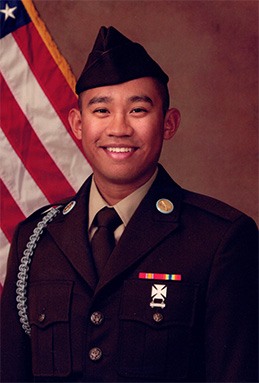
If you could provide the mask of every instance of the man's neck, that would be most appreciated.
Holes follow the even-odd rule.
[[[124,184],[109,182],[102,183],[100,179],[99,179],[94,176],[94,179],[99,192],[108,205],[113,206],[117,203],[125,198],[131,194],[146,183],[154,174],[153,172],[147,179],[143,179],[138,183],[139,182],[134,183]]]
[[[136,190],[137,190],[138,187],[143,186],[141,185],[132,187],[131,185],[106,184],[105,184],[104,188],[103,185],[97,182],[96,183],[97,187],[104,200],[106,201],[108,205],[113,206],[120,201],[125,198]]]

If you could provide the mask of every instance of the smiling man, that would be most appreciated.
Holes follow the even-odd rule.
[[[69,118],[72,129],[77,138],[82,140],[86,155],[92,166],[94,174],[94,179],[101,194],[108,203],[113,205],[126,197],[148,181],[155,171],[160,154],[163,140],[172,138],[179,124],[180,118],[179,112],[173,108],[166,111],[165,116],[163,110],[163,102],[161,86],[156,79],[149,77],[143,77],[116,85],[105,86],[87,90],[81,94],[81,110],[71,110]]]
[[[180,113],[176,108],[169,108],[168,77],[140,44],[131,41],[115,29],[102,27],[76,86],[76,91],[79,96],[79,108],[69,111],[69,121],[74,134],[82,143],[93,172],[75,196],[60,203],[40,209],[18,226],[10,252],[7,276],[2,298],[2,382],[233,382],[257,382],[257,227],[252,219],[220,201],[185,190],[175,183],[158,162],[163,142],[174,137],[180,122]]]

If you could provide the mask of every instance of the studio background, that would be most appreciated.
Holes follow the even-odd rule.
[[[153,58],[160,64],[170,78],[169,87],[171,95],[171,106],[177,107],[181,111],[182,119],[180,127],[173,140],[165,143],[160,161],[175,180],[185,188],[221,199],[251,216],[258,222],[257,202],[258,190],[257,167],[258,123],[257,119],[258,91],[258,1],[141,1],[35,0],[34,4],[61,52],[70,65],[76,77],[80,74],[100,27],[113,25],[129,38],[142,44]]]

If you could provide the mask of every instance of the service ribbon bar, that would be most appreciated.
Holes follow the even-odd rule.
[[[166,274],[152,273],[148,273],[140,272],[139,275],[139,279],[144,279],[161,280],[168,280],[181,281],[182,277],[181,274]]]

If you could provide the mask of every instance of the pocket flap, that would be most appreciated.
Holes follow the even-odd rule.
[[[174,325],[191,327],[193,323],[198,289],[198,285],[187,284],[181,282],[169,281],[139,280],[135,279],[126,281],[124,287],[123,301],[121,308],[120,319],[124,320],[137,321],[141,322],[153,327],[159,327],[161,328]]]
[[[28,302],[29,318],[30,323],[40,328],[44,328],[51,324],[55,322],[67,322],[69,318],[69,314],[70,300],[73,283],[73,281],[44,281],[40,282],[31,283],[30,285]]]

